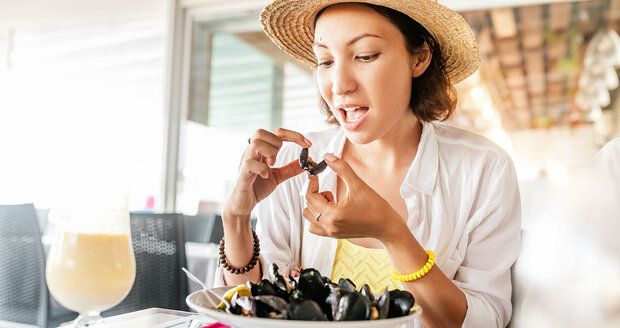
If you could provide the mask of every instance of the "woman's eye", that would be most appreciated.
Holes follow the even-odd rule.
[[[363,62],[370,62],[378,58],[380,54],[378,52],[377,54],[367,55],[360,55],[355,58]]]
[[[328,60],[327,61],[323,61],[318,63],[318,66],[325,68],[327,68],[331,66],[333,62],[334,61]]]

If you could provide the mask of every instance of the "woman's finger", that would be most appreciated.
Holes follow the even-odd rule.
[[[272,145],[278,149],[280,149],[282,145],[282,140],[280,137],[273,133],[269,131],[262,129],[258,129],[250,140],[250,144],[252,144],[259,140],[261,140],[268,143]]]
[[[256,160],[263,161],[270,165],[275,164],[275,160],[279,149],[270,143],[259,139],[253,141],[248,150],[248,156]]]
[[[348,190],[358,190],[364,183],[345,160],[337,157],[332,154],[328,153],[324,157],[327,164],[338,176],[342,178],[346,185]]]
[[[320,193],[328,202],[329,203],[335,203],[335,198],[332,193],[331,191],[325,191]]]
[[[328,235],[326,231],[321,227],[320,226],[315,224],[311,224],[308,228],[308,231],[316,235],[323,236],[327,237]]]
[[[307,148],[311,146],[312,144],[310,141],[301,134],[297,132],[291,130],[280,128],[274,132],[276,136],[280,137],[282,140],[287,141],[294,142],[302,147]]]
[[[255,175],[258,175],[265,179],[269,178],[269,166],[265,163],[249,158],[251,159],[246,159],[241,167],[241,173],[247,178],[251,178]]]
[[[277,168],[272,169],[275,179],[278,184],[290,178],[298,175],[305,171],[300,166],[298,160],[294,160],[284,166]]]
[[[310,204],[319,211],[322,212],[328,211],[330,209],[328,200],[323,194],[319,193],[319,187],[318,176],[314,175],[310,175],[309,178],[308,188],[306,194],[306,200],[308,204]]]

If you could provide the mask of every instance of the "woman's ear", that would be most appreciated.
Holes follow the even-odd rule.
[[[432,57],[432,53],[427,43],[425,41],[421,48],[415,50],[413,54],[411,55],[410,60],[411,74],[413,78],[417,78],[423,74],[430,64]]]

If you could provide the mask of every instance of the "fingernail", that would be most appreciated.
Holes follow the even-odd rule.
[[[308,147],[312,146],[312,143],[306,138],[304,138],[304,140],[306,144]]]
[[[333,161],[339,158],[336,157],[336,156],[330,153],[327,153],[324,158],[329,161]]]

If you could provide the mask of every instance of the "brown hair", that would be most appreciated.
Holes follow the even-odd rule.
[[[446,61],[436,40],[422,25],[410,17],[398,11],[385,7],[372,4],[364,4],[390,20],[403,34],[408,52],[412,54],[421,49],[426,41],[432,54],[431,62],[423,74],[416,78],[412,78],[411,96],[409,104],[415,116],[422,121],[446,120],[451,117],[456,107],[457,99],[457,91],[450,82],[446,69]],[[320,106],[327,116],[327,122],[331,124],[338,124],[326,101],[321,97]],[[317,13],[317,19],[326,8]]]

